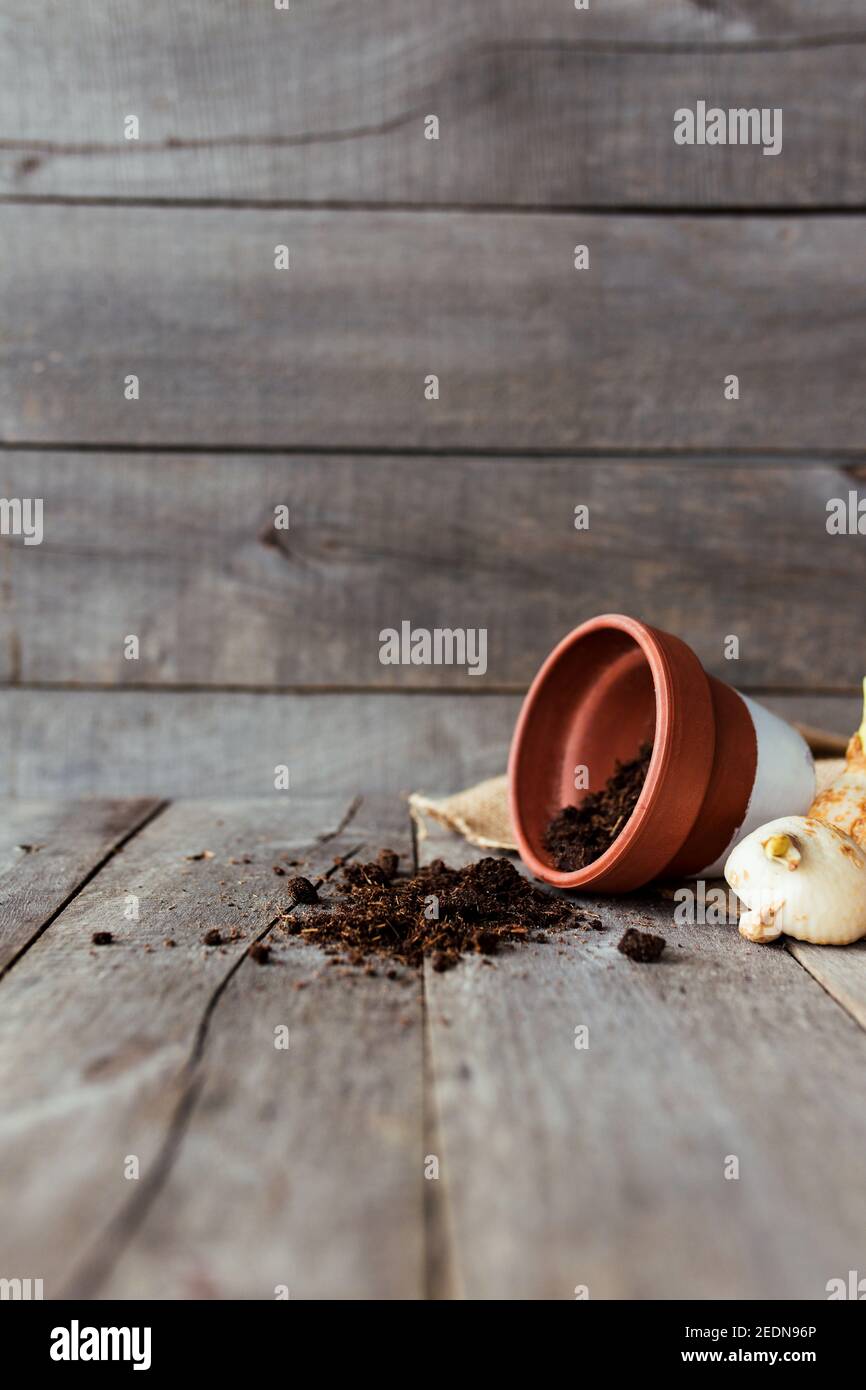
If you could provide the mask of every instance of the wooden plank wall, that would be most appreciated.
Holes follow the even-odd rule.
[[[3,73],[0,95],[5,185],[14,192],[81,197],[203,198],[270,201],[585,206],[771,206],[860,205],[866,158],[863,124],[854,118],[862,96],[864,19],[859,0],[776,0],[769,6],[746,0],[590,0],[589,10],[577,13],[570,0],[392,0],[295,2],[283,14],[256,0],[94,0],[44,0],[36,16],[29,0],[5,0]],[[673,110],[703,94],[716,105],[784,107],[787,136],[786,158],[760,161],[760,177],[742,150],[677,152],[671,140]],[[424,116],[439,114],[443,136],[433,149],[420,138]],[[123,141],[122,117],[139,114],[142,138],[134,151]]]
[[[827,502],[864,494],[866,336],[864,222],[866,27],[857,0],[694,3],[616,0],[579,12],[562,0],[375,0],[273,9],[257,0],[86,0],[8,1],[0,18],[0,229],[3,318],[0,336],[0,492],[43,499],[44,542],[0,537],[0,709],[6,730],[0,777],[5,794],[261,794],[286,760],[309,793],[451,787],[502,768],[517,698],[553,641],[594,611],[627,610],[683,634],[713,671],[808,721],[846,729],[866,662],[863,537],[827,535]],[[783,152],[674,145],[673,111],[702,98],[713,104],[783,108]],[[488,670],[380,665],[378,632],[406,618],[421,627],[487,627]],[[273,508],[290,507],[290,531],[273,531]],[[727,374],[739,375],[740,400],[724,399]],[[289,270],[274,269],[275,246],[289,246]],[[140,140],[123,138],[127,115],[139,117]],[[423,138],[428,114],[440,118],[439,140]],[[139,660],[124,658],[127,635],[140,637]],[[574,529],[577,505],[589,506],[589,530]],[[439,376],[439,400],[424,398],[428,374]],[[738,661],[723,656],[728,635],[740,637]],[[578,244],[589,247],[589,269],[573,268]],[[127,375],[139,377],[139,400],[124,398]]]

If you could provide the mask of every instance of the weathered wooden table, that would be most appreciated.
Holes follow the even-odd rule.
[[[275,928],[287,891],[272,867],[303,859],[305,873],[332,873],[334,857],[392,846],[406,857],[461,859],[474,851],[444,833],[415,843],[404,803],[301,804],[276,796],[269,801],[8,803],[0,820],[0,1182],[0,1277],[43,1278],[45,1296],[176,1298],[573,1298],[583,1285],[592,1297],[824,1297],[827,1281],[864,1268],[866,1125],[866,950],[749,945],[729,926],[674,926],[672,901],[660,893],[596,904],[608,929],[503,951],[491,967],[474,956],[449,973],[375,975],[329,967],[319,950]],[[614,950],[620,929],[650,917],[670,943],[658,965],[635,965]],[[274,943],[270,963],[259,966],[246,949],[263,936]],[[226,944],[205,948],[201,937],[218,926]],[[579,1027],[589,1028],[589,1048],[574,1046]],[[114,943],[94,946],[93,932],[108,930]]]

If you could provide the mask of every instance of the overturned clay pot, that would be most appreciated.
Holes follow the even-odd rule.
[[[559,888],[612,892],[630,891],[658,878],[719,874],[734,841],[776,815],[805,812],[815,793],[814,763],[806,743],[790,725],[706,672],[690,647],[676,637],[624,615],[610,614],[587,621],[563,639],[542,665],[527,694],[516,725],[509,761],[510,814],[521,857],[533,874]],[[584,792],[575,790],[576,769],[587,769],[589,792],[603,787],[618,763],[632,760],[646,741],[654,745],[646,779],[634,810],[609,848],[589,865],[572,872],[554,869],[544,847],[544,834],[552,817],[564,806],[578,804]]]

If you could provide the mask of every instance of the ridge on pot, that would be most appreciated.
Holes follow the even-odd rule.
[[[511,817],[521,856],[533,874],[559,888],[614,892],[630,891],[657,878],[717,874],[736,838],[776,815],[805,812],[815,792],[814,764],[806,743],[792,726],[707,673],[690,647],[678,638],[624,615],[610,614],[591,619],[566,636],[546,659],[531,685],[517,721],[509,759],[509,800]],[[553,868],[542,843],[548,822],[563,806],[578,804],[583,793],[575,791],[575,770],[587,767],[590,792],[603,786],[618,762],[634,758],[643,742],[654,745],[646,778],[634,810],[609,848],[591,863],[573,872]]]

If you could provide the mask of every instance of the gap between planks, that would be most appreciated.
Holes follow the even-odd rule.
[[[64,681],[22,681],[11,679],[0,682],[0,692],[72,692],[80,694],[253,695],[277,696],[290,695],[314,697],[324,695],[448,696],[452,695],[484,697],[525,695],[528,686],[523,682],[492,682],[481,687],[465,685],[444,685],[346,684],[328,683],[304,685],[284,684],[244,684],[222,683],[209,685],[192,682],[153,684],[138,682],[111,683]],[[737,690],[755,698],[833,698],[846,699],[861,696],[860,685],[819,686],[769,685],[738,682]],[[847,744],[847,737],[826,729],[820,729],[791,720],[807,738],[813,734],[817,740],[833,739],[835,749],[842,740]]]
[[[303,443],[289,441],[282,443],[243,442],[226,444],[190,441],[146,442],[125,439],[111,440],[77,440],[0,439],[0,453],[132,454],[218,457],[240,455],[302,457],[309,455],[354,458],[458,459],[466,463],[503,460],[555,460],[585,462],[600,460],[615,462],[668,462],[682,465],[763,462],[783,467],[792,464],[806,468],[821,464],[857,465],[866,455],[864,447],[832,447],[807,454],[801,449],[765,446],[698,449],[688,445],[652,446],[544,447],[522,446],[518,448],[466,445],[422,445]]]
[[[371,212],[512,215],[542,214],[553,216],[597,215],[636,216],[667,218],[679,215],[697,218],[748,217],[827,217],[862,216],[866,211],[866,204],[856,202],[803,205],[787,202],[767,205],[743,203],[709,207],[687,202],[667,204],[619,204],[615,202],[576,203],[572,204],[485,202],[476,204],[456,201],[434,202],[429,201],[312,199],[306,200],[215,197],[185,197],[35,194],[0,194],[0,205],[20,205],[116,208],[143,208],[163,210],[264,211],[306,211]]]
[[[460,1297],[452,1222],[453,1218],[447,1182],[429,1181],[425,1178],[423,1211],[424,1225],[424,1301],[451,1301]],[[423,1088],[424,1156],[425,1168],[429,1157],[442,1154],[442,1136],[437,1105],[435,1069],[426,976],[422,969],[421,980],[423,1059]],[[407,805],[412,859],[412,872],[417,875],[420,865],[418,824]]]
[[[97,1298],[168,1182],[182,1149],[188,1129],[206,1081],[203,1069],[211,1024],[220,1002],[234,978],[248,960],[249,946],[234,958],[205,1001],[181,1079],[181,1091],[163,1140],[146,1176],[139,1181],[129,1202],[124,1205],[97,1238],[91,1251],[67,1279],[66,1292],[61,1291],[60,1297]],[[334,829],[316,836],[315,845],[322,846],[336,839],[349,825],[362,805],[363,797],[354,796]],[[285,914],[279,913],[272,917],[252,940],[250,946],[265,940],[283,915],[293,915],[299,905],[293,904]],[[337,871],[335,863],[321,874],[326,881]],[[344,851],[343,859],[351,859],[358,850],[359,846]]]
[[[13,949],[6,961],[0,961],[0,983],[27,953],[50,927],[107,865],[137,836],[163,813],[171,803],[167,799],[157,802],[113,842],[109,842],[104,852],[98,857],[89,870],[85,871],[59,903],[24,941],[20,948]]]
[[[784,947],[810,977],[862,1028],[866,1031],[866,939],[846,946],[817,945],[784,937]]]

